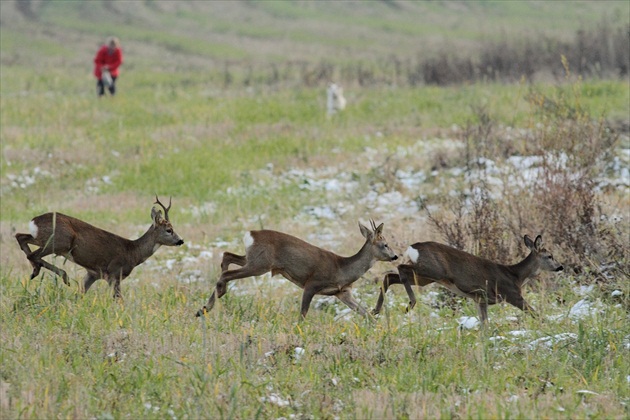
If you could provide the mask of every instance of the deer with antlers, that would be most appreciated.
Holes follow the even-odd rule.
[[[524,242],[530,253],[525,259],[514,265],[502,265],[443,244],[432,242],[415,243],[408,248],[405,254],[408,261],[398,266],[398,273],[387,273],[384,278],[380,294],[373,313],[378,315],[383,304],[384,295],[392,284],[403,284],[410,300],[407,312],[415,306],[416,298],[411,286],[425,286],[432,283],[438,283],[460,296],[471,298],[477,303],[479,315],[483,323],[487,321],[487,306],[504,301],[524,311],[535,314],[534,310],[523,298],[521,288],[540,271],[563,271],[563,266],[555,260],[550,252],[543,247],[542,238],[539,234],[534,241],[525,234]]]
[[[83,283],[83,293],[87,292],[96,280],[104,279],[114,288],[114,298],[122,298],[120,284],[132,271],[136,267],[153,255],[162,245],[171,246],[183,245],[184,241],[175,233],[169,219],[168,213],[171,207],[171,199],[165,208],[156,195],[156,202],[164,211],[164,217],[159,209],[153,207],[151,213],[153,224],[141,237],[135,240],[130,240],[96,227],[78,219],[56,212],[46,213],[33,218],[29,224],[30,233],[17,233],[15,237],[33,267],[31,279],[35,278],[43,267],[62,277],[65,284],[69,285],[68,275],[65,271],[42,259],[51,254],[64,257],[87,270]],[[29,244],[40,247],[32,252]]]
[[[262,275],[270,271],[273,275],[280,274],[303,290],[301,309],[301,316],[305,318],[314,295],[335,296],[349,307],[365,316],[370,314],[352,296],[352,284],[370,269],[376,261],[392,261],[397,259],[396,255],[389,247],[382,234],[383,224],[377,226],[371,221],[372,230],[358,223],[361,233],[365,239],[365,243],[355,255],[348,257],[342,257],[287,234],[271,230],[248,231],[243,238],[247,255],[239,255],[228,252],[224,253],[221,265],[222,273],[211,296],[205,306],[197,312],[197,317],[212,309],[217,298],[221,298],[227,291],[227,283],[233,280]],[[240,268],[229,270],[230,264],[237,264]]]

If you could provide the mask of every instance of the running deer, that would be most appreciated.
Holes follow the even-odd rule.
[[[211,296],[205,306],[196,313],[198,317],[213,308],[216,298],[220,298],[227,292],[227,283],[233,280],[262,275],[270,271],[272,275],[280,274],[293,283],[303,289],[301,308],[301,317],[306,316],[313,298],[316,294],[331,296],[335,296],[353,310],[365,316],[369,316],[368,311],[355,301],[352,295],[352,284],[370,269],[376,261],[392,261],[397,259],[396,255],[389,247],[382,235],[383,223],[376,227],[373,221],[371,221],[372,230],[359,223],[360,231],[366,240],[362,248],[352,257],[342,257],[287,234],[270,230],[249,231],[243,237],[247,255],[238,255],[228,252],[224,253],[221,265],[222,273]],[[233,270],[228,269],[231,263],[241,267]]]
[[[163,245],[170,246],[181,245],[185,242],[175,233],[169,219],[168,213],[172,203],[166,208],[156,196],[156,204],[160,205],[164,211],[164,218],[161,211],[153,207],[151,213],[153,223],[146,233],[136,240],[129,240],[91,225],[78,219],[56,212],[43,214],[32,219],[29,224],[30,234],[19,233],[14,236],[33,267],[31,279],[35,278],[43,267],[62,277],[65,284],[69,285],[68,275],[65,271],[45,261],[43,257],[53,254],[64,257],[87,270],[83,283],[83,292],[87,292],[94,282],[99,279],[105,279],[114,289],[114,298],[121,298],[120,282],[130,274],[132,270],[150,257]],[[31,251],[29,244],[39,246],[37,250]]]
[[[405,254],[409,262],[398,266],[398,273],[389,273],[385,275],[379,297],[373,313],[378,315],[383,304],[384,295],[392,284],[403,284],[410,299],[408,311],[415,307],[416,301],[411,285],[424,286],[434,282],[446,287],[457,295],[473,299],[478,305],[478,312],[483,323],[487,322],[487,306],[504,301],[534,315],[534,310],[522,297],[521,288],[540,271],[563,271],[563,266],[554,259],[551,253],[542,247],[542,239],[539,234],[533,242],[526,234],[523,240],[531,252],[525,259],[515,265],[501,265],[440,243],[430,242],[417,243],[410,246]]]

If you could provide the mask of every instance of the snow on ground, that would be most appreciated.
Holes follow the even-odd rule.
[[[9,182],[7,186],[3,185],[2,191],[3,193],[8,192],[13,189],[25,189],[35,184],[40,181],[45,181],[53,176],[49,171],[43,170],[38,166],[31,169],[25,169],[18,173],[7,173],[6,177]]]

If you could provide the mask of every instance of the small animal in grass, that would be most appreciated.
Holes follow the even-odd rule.
[[[392,284],[403,284],[410,300],[407,310],[412,309],[417,302],[411,286],[423,286],[433,283],[438,283],[460,296],[471,298],[477,303],[479,315],[483,323],[487,321],[487,306],[504,301],[525,311],[535,314],[533,309],[522,296],[521,288],[540,271],[563,271],[563,266],[555,260],[550,252],[543,247],[542,239],[539,234],[533,242],[526,234],[524,242],[530,253],[525,259],[515,265],[502,265],[443,244],[432,242],[421,242],[411,245],[406,252],[407,262],[398,266],[398,273],[387,273],[384,277],[380,294],[373,313],[378,315],[383,304],[384,295]]]
[[[327,89],[327,114],[329,117],[335,114],[340,111],[344,110],[346,106],[346,100],[343,94],[343,88],[335,83],[331,83]]]
[[[184,243],[171,224],[168,213],[172,203],[165,207],[156,195],[156,202],[164,211],[164,218],[161,211],[153,207],[151,213],[153,223],[146,233],[136,240],[130,240],[104,230],[70,216],[54,212],[43,214],[32,219],[29,224],[30,233],[19,233],[14,236],[33,267],[31,279],[35,278],[43,267],[62,277],[65,284],[69,285],[68,275],[65,271],[42,259],[51,254],[64,257],[87,270],[83,283],[83,291],[87,292],[94,282],[99,279],[104,279],[114,288],[114,298],[122,298],[120,284],[132,271],[136,267],[153,255],[162,245],[171,246],[178,246]],[[28,245],[40,247],[33,252]]]
[[[212,309],[217,298],[221,298],[227,291],[227,282],[248,277],[262,275],[270,271],[273,275],[280,274],[303,290],[301,309],[301,316],[305,318],[314,295],[335,296],[353,310],[365,316],[370,314],[352,297],[352,284],[371,268],[376,261],[392,261],[397,259],[397,255],[390,248],[382,234],[383,224],[376,227],[372,220],[371,229],[359,224],[360,231],[366,241],[356,255],[344,257],[310,244],[298,238],[285,233],[269,230],[248,231],[243,238],[247,255],[239,255],[229,252],[224,253],[221,265],[222,273],[211,296],[205,306],[197,312],[197,317]],[[229,270],[230,264],[237,264],[240,268]]]

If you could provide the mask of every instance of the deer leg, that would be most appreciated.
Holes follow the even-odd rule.
[[[18,233],[15,236],[18,242],[20,247],[27,256],[31,254],[32,251],[28,245],[32,240],[34,240],[33,236],[29,234]]]
[[[104,277],[108,283],[113,289],[113,298],[122,300],[121,285],[120,287],[121,282],[126,276],[121,269],[115,269],[108,272]]]
[[[356,301],[353,297],[350,289],[345,289],[335,295],[338,299],[345,303],[348,307],[366,317],[369,315],[368,311]]]
[[[227,292],[227,283],[234,280],[250,277],[262,275],[270,271],[270,266],[262,266],[250,265],[246,264],[240,268],[233,270],[228,270],[223,272],[220,277],[217,283],[217,297],[220,298]]]
[[[221,264],[221,271],[223,272],[227,271],[230,264],[235,264],[243,267],[247,263],[246,256],[243,256],[228,252],[224,252]]]
[[[39,274],[41,267],[43,267],[53,272],[62,278],[64,283],[69,286],[69,277],[65,271],[41,259],[45,256],[50,255],[50,252],[45,252],[43,247],[38,249],[27,256],[34,268],[33,272],[31,275],[31,279],[35,278]]]
[[[215,303],[216,299],[216,289],[212,294],[207,302],[203,307],[202,309],[198,310],[195,316],[198,317],[202,316],[205,312],[209,312],[213,307]]]
[[[416,303],[415,295],[411,287],[410,279],[413,279],[415,285],[417,285],[416,281],[416,276],[412,265],[398,265],[399,276],[399,280],[404,286],[409,298],[409,304],[406,310],[408,312],[415,307]]]
[[[302,298],[301,307],[301,318],[305,318],[308,311],[313,298],[316,294],[317,293],[317,289],[310,287],[305,287],[304,290]]]
[[[514,306],[520,309],[525,312],[530,313],[532,316],[537,317],[537,313],[532,306],[530,306],[520,294],[508,294],[505,299],[505,301]]]
[[[86,275],[83,280],[83,292],[84,294],[88,291],[95,281],[99,279],[99,276],[94,272],[87,271],[89,272]]]
[[[28,245],[34,239],[32,235],[28,234],[19,233],[15,235],[17,241],[18,241],[19,245],[22,250],[26,255],[29,262],[33,266],[33,271],[30,277],[32,279],[36,277],[39,273],[42,265],[35,261],[30,258],[32,251]]]
[[[114,281],[113,287],[114,291],[113,296],[114,299],[118,299],[122,300],[122,296],[120,284],[121,284],[121,278],[117,276]]]
[[[376,306],[371,313],[374,315],[379,314],[381,309],[384,302],[384,296],[387,292],[388,288],[393,284],[399,284],[401,283],[399,274],[394,273],[387,273],[384,278],[381,287],[379,296],[377,302]]]
[[[63,270],[43,260],[40,260],[39,263],[45,268],[56,273],[58,276],[62,277],[64,283],[68,286],[70,285],[69,278],[66,272]]]
[[[215,291],[212,294],[204,307],[197,312],[196,315],[198,317],[211,310],[213,307],[217,298],[221,298],[227,291],[227,283],[233,280],[266,274],[265,273],[271,270],[269,267],[257,267],[255,266],[251,267],[246,264],[239,269],[223,271],[223,272],[217,282]],[[224,261],[225,259],[225,253],[224,255]]]

